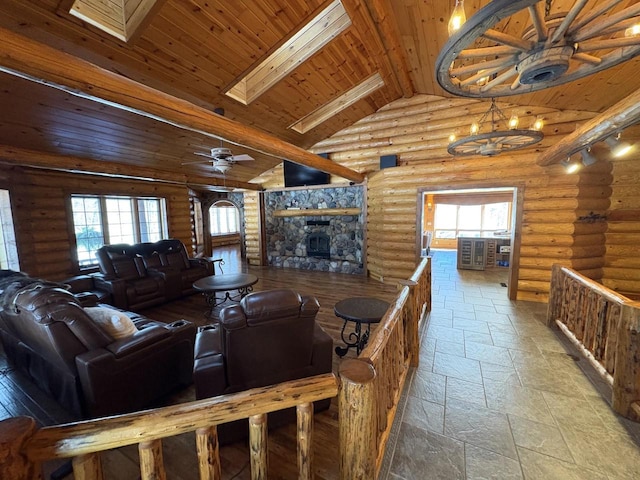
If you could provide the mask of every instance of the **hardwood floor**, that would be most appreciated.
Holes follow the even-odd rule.
[[[303,295],[315,295],[321,306],[317,320],[333,339],[334,345],[341,345],[340,334],[343,322],[333,314],[333,305],[342,299],[353,296],[373,296],[390,301],[396,295],[395,285],[384,285],[363,276],[333,273],[248,266],[242,262],[236,248],[224,247],[213,252],[215,258],[224,258],[223,273],[250,272],[260,277],[253,291],[261,291],[279,288],[291,288]],[[32,416],[43,426],[74,421],[73,417],[41,391],[21,373],[13,370],[2,353],[0,357],[0,419],[22,415]],[[338,452],[337,407],[334,399],[329,410],[316,414],[314,418],[314,465],[317,480],[338,478]],[[269,433],[269,479],[297,479],[295,425],[287,425]],[[164,460],[168,479],[189,480],[198,478],[194,435],[186,434],[163,441]],[[208,310],[202,295],[196,294],[183,299],[139,312],[153,319],[169,323],[182,318],[189,320],[199,326],[211,322],[205,315]],[[137,446],[131,446],[112,451],[104,456],[105,478],[122,480],[139,478]],[[245,441],[221,448],[223,479],[250,479],[248,447]],[[194,400],[194,392],[191,386],[163,400],[160,404],[172,404]],[[340,359],[334,354],[333,371],[337,371]],[[59,462],[46,467],[47,472],[58,466]],[[352,348],[347,357],[356,356]]]

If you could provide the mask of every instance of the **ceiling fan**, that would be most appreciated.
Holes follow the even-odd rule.
[[[234,156],[231,150],[228,148],[220,146],[221,147],[212,148],[210,153],[193,152],[197,155],[210,159],[206,161],[190,162],[183,163],[182,165],[210,162],[215,170],[216,170],[223,174],[227,172],[235,162],[242,161],[250,161],[255,160],[250,155],[244,154]]]
[[[193,152],[197,155],[207,157],[212,164],[213,168],[224,175],[231,167],[235,162],[242,161],[250,161],[255,160],[250,155],[244,154],[234,156],[231,149],[223,146],[223,140],[220,138],[220,146],[212,148],[209,153]],[[224,108],[217,108],[213,111],[219,115],[224,116]],[[182,163],[182,165],[201,163],[204,163],[204,160],[199,162],[190,162]]]

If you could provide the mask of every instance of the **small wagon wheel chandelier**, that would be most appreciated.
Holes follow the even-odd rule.
[[[456,156],[467,156],[474,155],[493,156],[505,152],[519,149],[538,142],[543,139],[543,133],[539,131],[542,127],[542,119],[536,120],[532,129],[518,129],[518,119],[513,115],[509,120],[495,103],[495,99],[492,99],[491,105],[488,111],[483,114],[479,121],[472,124],[470,130],[471,135],[456,140],[454,136],[449,137],[451,141],[447,150],[449,154]],[[481,132],[488,125],[491,131]],[[499,128],[502,122],[506,128]]]
[[[617,65],[640,54],[640,2],[619,10],[614,9],[622,0],[576,0],[568,12],[551,14],[551,0],[493,0],[478,11],[452,34],[436,60],[436,73],[438,82],[446,91],[459,96],[482,98],[497,97],[527,93],[573,81]],[[520,37],[501,31],[503,25],[522,24],[523,20],[527,26]]]

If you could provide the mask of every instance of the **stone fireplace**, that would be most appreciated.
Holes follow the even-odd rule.
[[[363,186],[345,186],[302,190],[289,190],[269,192],[265,193],[265,219],[268,262],[270,266],[358,274],[364,272],[363,259],[364,232],[363,227],[364,222],[362,210],[363,198]]]

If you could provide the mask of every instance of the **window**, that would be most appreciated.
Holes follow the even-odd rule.
[[[435,204],[434,222],[435,238],[440,239],[454,239],[460,236],[467,237],[476,237],[491,236],[497,231],[508,231],[511,203],[507,202],[473,205]]]
[[[222,235],[239,233],[239,215],[236,207],[232,204],[228,202],[218,202],[209,208],[210,231],[211,235]]]
[[[0,268],[18,271],[20,270],[13,222],[9,192],[8,190],[0,190]]]
[[[74,228],[76,239],[76,251],[78,262],[81,267],[87,267],[97,264],[95,253],[102,245],[121,243],[132,244],[140,242],[152,242],[160,240],[166,236],[166,219],[164,199],[129,197],[72,195],[71,199]]]

